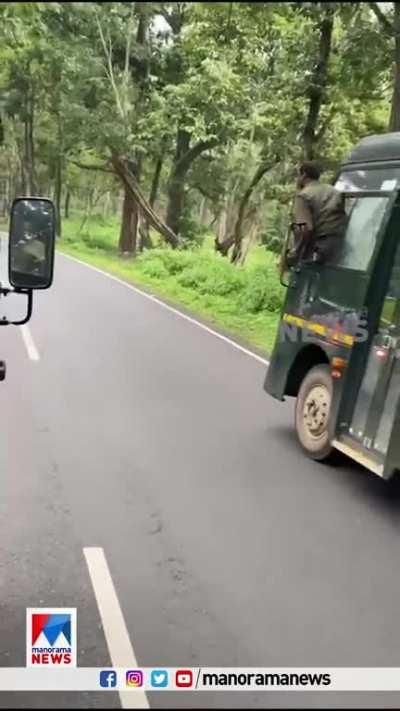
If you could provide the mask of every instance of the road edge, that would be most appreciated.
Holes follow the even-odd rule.
[[[270,355],[261,349],[257,349],[253,345],[250,349],[248,342],[240,339],[236,339],[230,332],[215,326],[202,317],[184,307],[178,306],[171,300],[166,298],[162,298],[156,293],[152,292],[150,288],[136,285],[134,282],[127,281],[86,261],[65,252],[61,249],[57,248],[57,253],[61,256],[76,262],[111,279],[132,290],[186,320],[194,324],[223,341],[228,343],[233,347],[268,367],[270,363]]]

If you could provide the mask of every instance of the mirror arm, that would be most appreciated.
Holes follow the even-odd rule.
[[[2,296],[6,297],[9,293],[24,294],[28,297],[27,309],[27,313],[23,320],[17,321],[9,321],[6,317],[0,318],[0,326],[15,325],[23,325],[27,323],[30,319],[32,315],[33,305],[33,294],[32,289],[13,288],[0,287],[0,297]]]
[[[20,321],[12,321],[11,324],[14,325],[23,325],[27,323],[30,319],[32,315],[33,305],[33,293],[32,289],[25,290],[19,289],[15,289],[15,293],[22,293],[27,295],[28,302],[27,305],[27,313],[24,319]]]

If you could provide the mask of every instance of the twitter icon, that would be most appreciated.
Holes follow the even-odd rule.
[[[168,686],[168,671],[161,669],[156,669],[151,671],[151,676],[150,683],[153,688],[164,688]]]

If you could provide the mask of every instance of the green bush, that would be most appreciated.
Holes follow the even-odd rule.
[[[260,347],[270,351],[273,345],[275,329],[279,318],[278,314],[285,291],[280,285],[276,263],[277,242],[281,235],[278,210],[271,211],[271,216],[261,243],[251,249],[243,266],[235,266],[214,250],[214,234],[207,230],[201,246],[192,241],[185,241],[183,249],[172,249],[152,230],[151,237],[154,248],[146,249],[135,257],[122,259],[118,253],[119,217],[110,216],[102,220],[95,216],[84,221],[80,214],[63,221],[63,234],[59,241],[61,248],[65,245],[65,251],[78,256],[127,280],[154,288],[154,292],[185,306]]]
[[[87,232],[83,232],[81,235],[81,240],[90,248],[99,249],[110,252],[114,252],[116,249],[109,236],[104,234],[104,235],[99,234],[95,236],[92,235]]]
[[[197,264],[195,259],[177,276],[177,280],[180,285],[188,288],[192,288],[203,294],[212,294],[222,296],[226,296],[231,294],[240,292],[243,287],[244,282],[243,273],[231,265],[226,261],[216,256],[208,256],[198,254]]]
[[[179,231],[183,241],[183,249],[192,249],[193,247],[200,246],[203,244],[207,232],[207,228],[195,219],[191,217],[190,210],[186,209],[180,220]]]
[[[269,251],[276,254],[280,253],[287,231],[289,218],[287,205],[272,201],[270,205],[264,229],[260,236],[261,241]]]
[[[80,242],[79,238],[74,234],[67,234],[63,233],[62,237],[62,241],[70,245],[78,245]]]
[[[147,275],[155,279],[160,279],[168,277],[168,272],[163,262],[160,258],[156,256],[152,256],[151,258],[141,260],[142,262],[142,272]]]
[[[142,258],[145,260],[151,256],[152,254],[161,260],[168,274],[173,275],[177,274],[184,270],[185,268],[194,263],[194,254],[185,250],[186,251],[180,251],[167,248],[162,249],[153,250],[147,255]]]
[[[271,221],[273,229],[269,232],[269,238],[264,238],[264,246],[260,245],[251,251],[244,266],[238,267],[231,264],[229,260],[216,253],[213,249],[213,240],[210,235],[201,247],[193,243],[185,249],[174,250],[166,245],[146,250],[135,258],[126,262],[137,273],[160,282],[167,281],[176,288],[182,287],[185,291],[188,299],[199,295],[209,308],[243,317],[249,314],[275,313],[280,309],[283,297],[283,289],[280,284],[276,266],[276,256],[265,249],[265,243],[278,236],[278,226],[281,215],[279,210],[274,211]],[[112,228],[111,221],[87,222],[80,231],[81,220],[66,220],[63,241],[72,246],[83,244],[87,247],[109,254],[117,254],[118,230]]]
[[[234,267],[228,269],[222,268],[222,264],[216,264],[209,272],[209,276],[205,283],[206,289],[206,293],[217,294],[215,295],[225,296],[233,294],[239,294],[244,285],[244,273]]]
[[[186,267],[177,275],[177,282],[182,286],[186,288],[192,288],[197,290],[201,293],[205,293],[203,286],[208,277],[207,270],[202,266],[197,265],[193,264]]]
[[[247,272],[246,285],[239,299],[239,305],[242,310],[252,313],[257,313],[264,310],[273,312],[279,310],[281,306],[283,297],[283,290],[280,284],[276,273],[270,267],[255,267]]]

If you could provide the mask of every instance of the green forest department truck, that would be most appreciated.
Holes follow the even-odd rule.
[[[390,478],[400,465],[400,132],[364,138],[352,151],[344,163],[334,184],[344,194],[348,223],[343,243],[329,262],[320,264],[310,261],[297,264],[289,270],[285,283],[287,290],[273,352],[264,385],[265,391],[280,401],[287,396],[296,397],[295,426],[300,444],[310,457],[317,460],[329,459],[337,449],[385,479]]]

